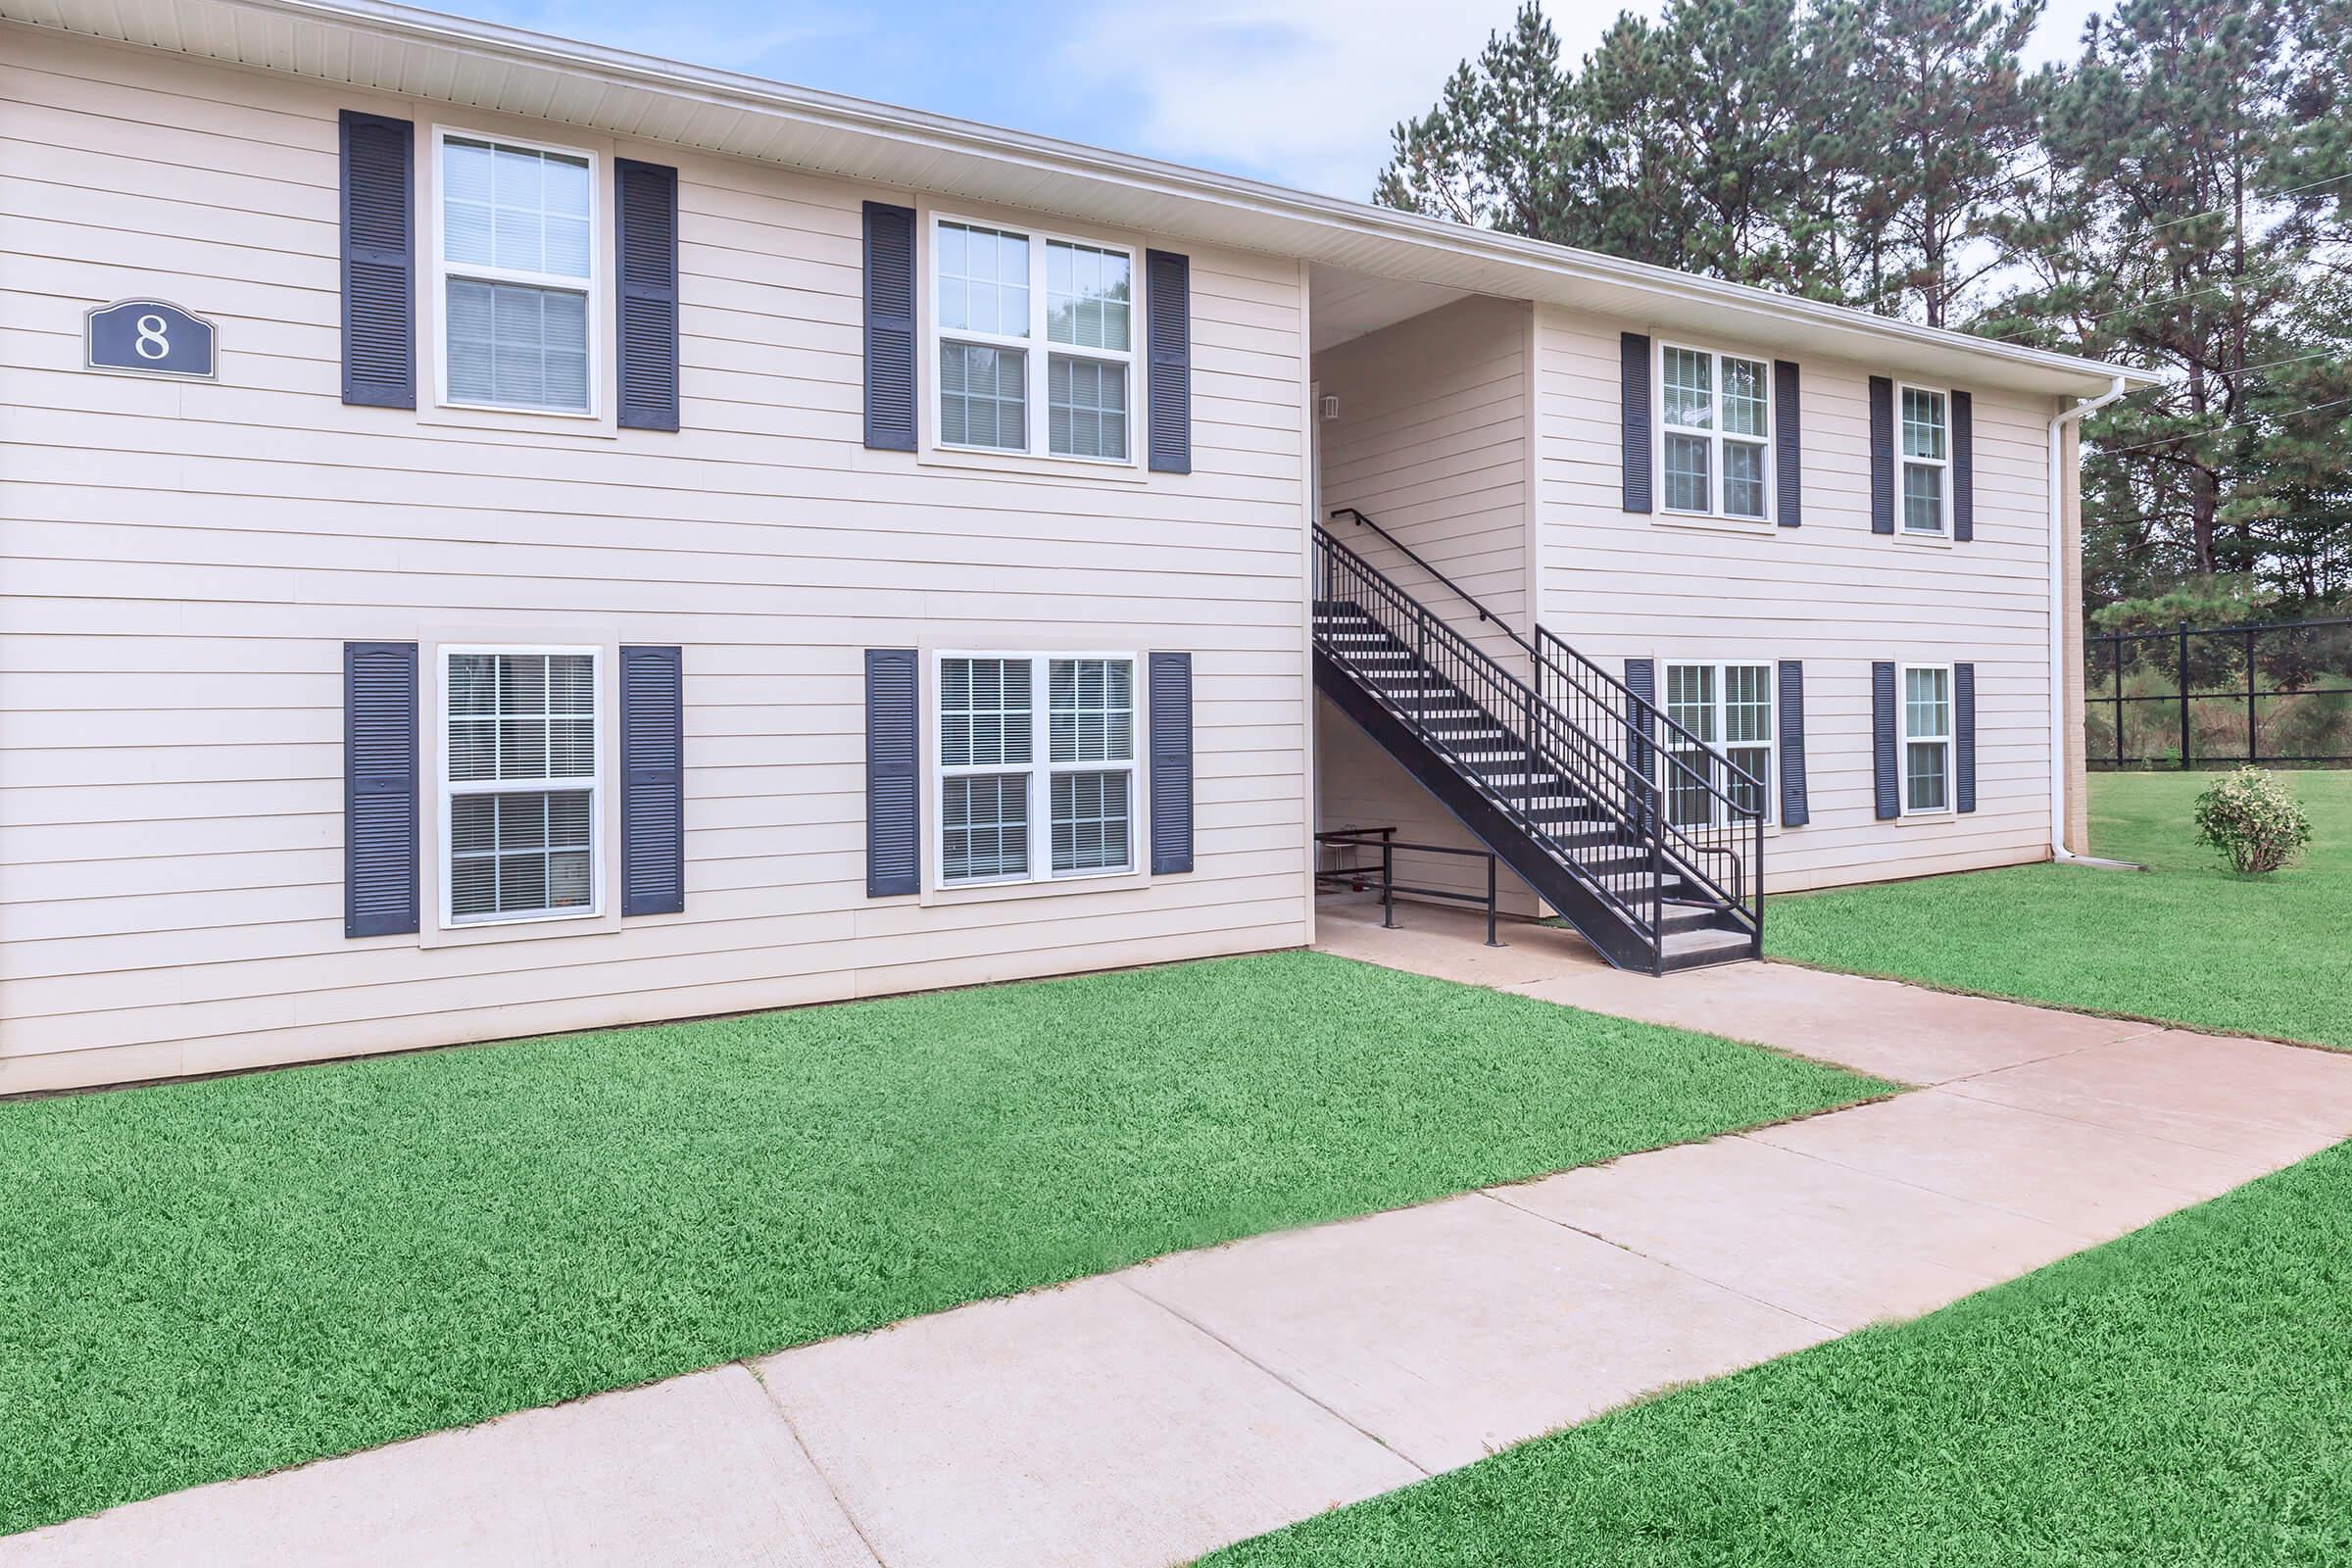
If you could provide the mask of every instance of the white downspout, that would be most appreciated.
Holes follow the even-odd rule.
[[[2080,859],[2066,847],[2067,714],[2064,701],[2068,679],[2065,623],[2068,607],[2065,602],[2062,433],[2065,426],[2125,396],[2126,378],[2118,374],[2105,394],[2078,403],[2055,416],[2047,425],[2048,471],[2047,486],[2049,539],[2049,624],[2050,724],[2049,829],[2053,859],[2061,861]]]

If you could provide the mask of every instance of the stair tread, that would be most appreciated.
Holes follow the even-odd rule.
[[[1623,799],[1600,805],[1569,774],[1534,761],[1508,719],[1499,717],[1421,658],[1408,631],[1401,637],[1352,602],[1317,600],[1312,610],[1317,654],[1371,705],[1434,755],[1433,762],[1492,803],[1481,809],[1501,811],[1526,848],[1513,854],[1549,864],[1537,885],[1565,874],[1558,896],[1586,901],[1601,898],[1585,918],[1604,914],[1611,927],[1643,932],[1653,901],[1658,909],[1654,952],[1661,967],[1671,970],[1749,957],[1754,939],[1704,883],[1694,881],[1668,857],[1651,869],[1652,848],[1625,813],[1635,808]],[[1590,763],[1590,756],[1559,758],[1562,765]],[[1646,968],[1648,960],[1620,953],[1619,959]],[[1536,875],[1533,861],[1521,874]]]

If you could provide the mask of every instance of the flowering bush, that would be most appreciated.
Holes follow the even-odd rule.
[[[2213,846],[2241,873],[2268,873],[2291,862],[2311,840],[2310,822],[2301,805],[2265,770],[2245,765],[2220,779],[2196,799],[2195,817],[2199,841]]]

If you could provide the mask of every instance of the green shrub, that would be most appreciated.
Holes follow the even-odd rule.
[[[2214,847],[2241,873],[2268,873],[2291,862],[2312,837],[2309,819],[2299,803],[2265,770],[2247,765],[2226,775],[2197,797],[2194,815],[2200,841]]]

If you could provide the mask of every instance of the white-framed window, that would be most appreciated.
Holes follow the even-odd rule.
[[[1719,750],[1756,782],[1751,786],[1725,772],[1714,775],[1712,783],[1740,808],[1761,811],[1769,821],[1776,752],[1774,666],[1768,662],[1735,661],[1715,662],[1666,662],[1664,713],[1698,741]],[[1710,772],[1705,752],[1670,730],[1662,737],[1661,752],[1684,765],[1661,763],[1667,819],[1678,826],[1718,825],[1731,815],[1730,808],[1705,784]]]
[[[941,887],[1115,874],[1135,869],[1138,808],[1136,697],[1138,658],[1132,654],[1061,654],[942,653],[935,658],[934,688],[938,724],[936,877]]]
[[[1133,465],[1140,395],[1135,347],[1140,322],[1137,256],[1130,248],[935,214],[930,227],[931,336],[937,387],[933,409],[935,444],[939,447]]]
[[[1936,537],[1947,536],[1950,506],[1949,411],[1946,393],[1906,385],[1897,385],[1898,472],[1898,514],[1902,533]]]
[[[594,648],[444,647],[442,676],[444,744],[440,785],[443,925],[457,926],[499,921],[592,916],[600,911],[604,858],[599,745],[601,654]]]
[[[1658,349],[1660,491],[1666,512],[1761,522],[1770,519],[1771,461],[1770,365],[1766,359],[1662,343]]]
[[[1900,670],[1903,813],[1945,811],[1952,808],[1952,673],[1950,665],[1903,665]]]
[[[436,354],[440,402],[448,405],[573,416],[595,415],[595,343],[601,276],[596,192],[598,159],[586,152],[436,126],[433,143],[438,215],[432,260],[438,327]]]

